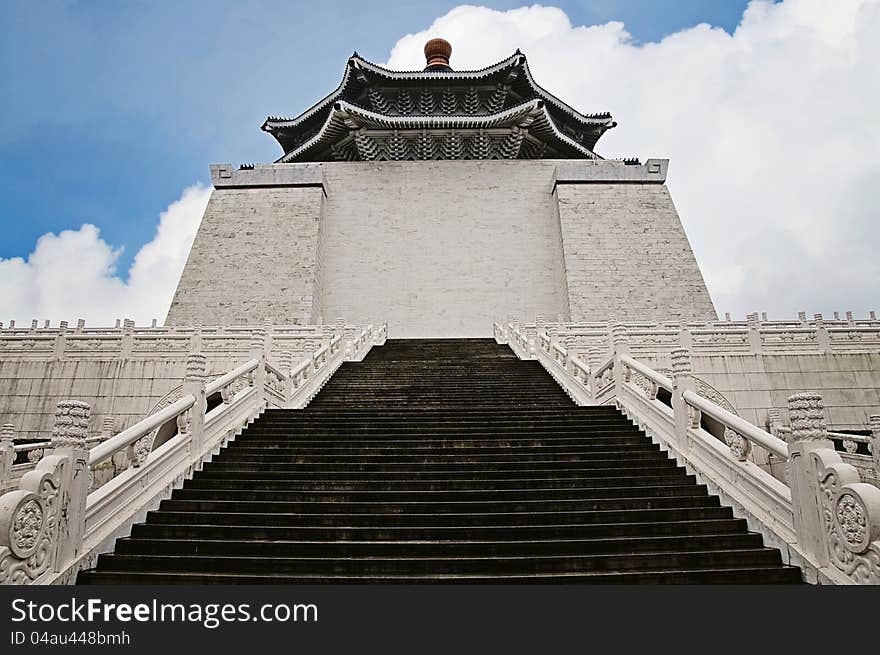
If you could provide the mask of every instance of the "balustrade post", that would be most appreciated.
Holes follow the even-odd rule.
[[[293,382],[291,374],[293,367],[293,355],[291,351],[283,351],[279,353],[279,367],[282,373],[286,376],[286,380],[283,386],[283,391],[285,400],[289,398],[293,389]]]
[[[128,319],[123,319],[122,329],[121,350],[120,357],[123,359],[127,359],[132,355],[133,348],[135,321]]]
[[[810,454],[819,449],[834,449],[833,443],[828,437],[821,394],[812,392],[793,394],[787,399],[791,432],[789,442],[788,480],[791,491],[794,523],[797,540],[804,554],[818,566],[824,566],[829,561],[824,536],[825,532],[818,476]]]
[[[873,460],[873,464],[877,478],[880,479],[880,415],[871,415],[868,419],[868,424],[871,431],[871,440],[868,445],[872,455]]]
[[[621,322],[616,322],[610,327],[612,349],[614,356],[613,373],[615,388],[615,392],[618,397],[622,394],[625,374],[624,367],[621,358],[622,355],[629,355],[629,348],[626,328]]]
[[[322,345],[327,347],[329,354],[330,344],[334,333],[332,325],[328,324],[323,324],[321,327],[321,341]]]
[[[193,321],[193,331],[189,341],[189,353],[199,353],[202,349],[202,340],[203,324],[201,319],[198,318]]]
[[[89,454],[86,445],[91,408],[85,401],[65,400],[57,403],[51,441],[53,453],[42,460],[33,473],[37,472],[43,467],[62,462],[56,502],[55,530],[56,548],[53,559],[55,571],[59,571],[82,553],[85,528],[85,511],[91,476],[88,461]]]
[[[274,341],[273,337],[274,333],[274,322],[271,317],[267,317],[264,321],[265,339],[264,350],[266,361],[269,361],[273,350]]]
[[[67,321],[61,321],[59,329],[54,343],[53,352],[53,359],[57,361],[63,359],[66,347],[67,331],[68,325]]]
[[[788,438],[780,429],[782,426],[781,411],[777,408],[769,408],[768,411],[767,421],[768,431],[773,435],[787,442]]]
[[[747,315],[748,335],[749,348],[751,354],[761,354],[763,349],[762,339],[759,329],[760,326],[757,312]]]
[[[207,407],[205,386],[206,378],[207,364],[205,355],[201,353],[190,353],[187,359],[185,376],[182,391],[184,395],[192,394],[195,399],[193,406],[178,417],[179,433],[188,432],[192,446],[192,453],[197,456],[201,453],[204,439],[204,424]]]
[[[265,387],[266,381],[266,369],[265,365],[266,359],[266,335],[263,329],[256,328],[252,331],[250,349],[250,355],[251,359],[259,359],[259,364],[254,374],[254,384],[257,390],[259,403],[266,403],[266,397]]]
[[[830,351],[829,335],[825,326],[822,314],[820,313],[814,315],[814,319],[816,334],[816,342],[819,352],[824,354]]]
[[[6,481],[11,473],[11,469],[15,459],[14,440],[14,428],[13,424],[4,424],[0,429],[0,484]]]
[[[575,357],[576,338],[569,336],[560,340],[562,346],[566,349],[566,354],[564,360],[564,367],[567,372],[577,378],[577,370],[572,361]]]
[[[693,391],[695,387],[692,376],[692,363],[690,351],[683,348],[673,349],[671,354],[672,368],[672,401],[676,438],[680,448],[685,452],[690,451],[690,443],[689,428],[698,427],[700,422],[700,411],[691,407],[684,400],[684,392],[689,390]]]
[[[595,401],[597,397],[599,389],[599,379],[596,373],[602,362],[602,350],[598,347],[593,347],[589,349],[588,357],[589,369],[589,386],[592,398]]]
[[[686,320],[682,319],[679,324],[679,346],[690,351],[693,346],[693,336]]]

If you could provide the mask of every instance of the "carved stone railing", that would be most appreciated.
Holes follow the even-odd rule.
[[[251,338],[252,359],[212,381],[206,383],[206,357],[200,353],[189,354],[181,398],[134,425],[88,449],[86,441],[91,407],[82,401],[58,402],[51,444],[52,450],[18,480],[18,488],[0,496],[0,584],[62,584],[74,582],[78,571],[93,565],[98,555],[113,549],[116,539],[129,533],[133,523],[141,520],[188,477],[269,406],[303,408],[347,357],[361,360],[373,345],[384,343],[388,328],[368,326],[348,341],[326,330],[327,341],[287,373],[265,361],[265,335],[257,332]],[[129,464],[120,474],[90,493],[95,469],[120,457]],[[5,425],[0,440],[0,461],[4,475],[11,466],[14,449],[10,429]],[[157,429],[174,423],[173,435],[161,444],[152,445]],[[222,403],[208,412],[207,397],[219,393]]]
[[[809,321],[803,313],[797,321],[775,321],[759,320],[757,314],[749,315],[745,321],[718,321],[706,322],[686,321],[671,323],[622,322],[628,336],[630,351],[635,355],[667,355],[677,348],[686,347],[695,355],[708,354],[805,354],[869,352],[880,352],[880,322],[873,311],[868,319],[853,319],[851,312],[847,312],[847,319],[826,319],[818,313]],[[536,331],[551,334],[556,338],[570,342],[584,351],[596,347],[610,351],[613,319],[608,322],[569,322],[547,323],[540,316],[534,324],[517,324],[520,331],[527,335]]]
[[[175,356],[185,357],[189,352],[202,352],[214,357],[241,357],[250,351],[254,335],[262,333],[276,352],[288,351],[299,352],[304,341],[321,338],[327,326],[276,325],[204,326],[198,323],[191,326],[161,326],[137,327],[131,320],[117,321],[116,327],[87,327],[81,319],[75,328],[70,328],[65,320],[57,328],[38,327],[34,321],[29,328],[19,328],[12,325],[4,329],[0,323],[0,355],[6,360],[26,359],[31,360],[136,359]]]
[[[517,324],[496,325],[494,331],[499,343],[508,343],[520,358],[537,359],[571,396],[579,404],[615,404],[651,437],[749,523],[750,528],[760,532],[769,546],[779,548],[785,562],[801,567],[806,581],[833,584],[880,584],[880,489],[862,481],[855,466],[845,463],[829,438],[820,395],[812,393],[793,394],[788,401],[792,429],[788,443],[697,394],[691,372],[691,354],[681,347],[672,352],[672,378],[655,371],[629,354],[627,328],[617,323],[612,330],[612,353],[607,359],[594,349],[589,363],[540,333],[531,341]],[[761,447],[787,463],[787,485],[748,459],[752,446]],[[724,442],[700,426],[703,414],[724,427]],[[880,433],[880,416],[871,419]],[[661,389],[666,393],[666,403],[658,397]]]

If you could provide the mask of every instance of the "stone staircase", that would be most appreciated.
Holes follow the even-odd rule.
[[[345,363],[305,411],[268,411],[131,532],[131,537],[118,539],[114,553],[100,556],[95,570],[80,573],[79,583],[394,583],[451,582],[478,583],[788,583],[801,581],[799,569],[782,565],[778,550],[763,547],[761,535],[748,532],[747,526],[612,407],[576,407],[536,361],[520,361],[506,348],[488,340],[397,340],[372,350],[362,363]]]

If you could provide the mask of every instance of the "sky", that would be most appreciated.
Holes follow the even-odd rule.
[[[611,111],[620,125],[600,140],[597,150],[605,156],[669,157],[671,191],[719,312],[769,311],[772,316],[854,309],[858,316],[880,306],[880,232],[876,228],[880,84],[874,65],[879,61],[880,3],[876,0],[675,0],[585,0],[528,6],[515,2],[483,2],[479,6],[440,1],[283,3],[235,1],[6,2],[0,34],[0,290],[0,320],[58,319],[107,323],[116,317],[163,320],[209,192],[209,163],[271,162],[282,153],[273,139],[258,129],[267,115],[296,115],[336,87],[351,51],[394,68],[421,68],[423,41],[438,34],[452,41],[454,68],[486,67],[521,48],[540,84],[583,112]]]

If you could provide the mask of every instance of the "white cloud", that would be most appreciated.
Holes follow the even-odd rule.
[[[164,319],[210,194],[210,189],[199,184],[185,189],[180,197],[161,214],[154,239],[142,247],[136,255],[125,280],[117,274],[116,265],[121,252],[102,240],[98,227],[86,223],[78,229],[45,234],[38,240],[34,250],[27,258],[0,259],[0,318],[25,322],[32,318],[73,321],[80,317],[94,325],[109,325],[116,318],[131,318],[142,324],[153,318]]]
[[[880,3],[875,0],[788,0],[777,4],[756,0],[750,4],[733,36],[704,24],[672,34],[657,43],[636,44],[618,21],[591,27],[573,26],[562,10],[538,5],[504,12],[466,5],[453,9],[422,32],[399,39],[387,62],[391,68],[416,69],[423,67],[422,47],[427,38],[441,35],[453,42],[453,68],[480,68],[500,60],[518,48],[527,54],[534,76],[545,88],[584,112],[611,110],[620,125],[600,140],[598,150],[605,156],[671,157],[669,185],[719,312],[742,316],[749,311],[768,310],[775,317],[791,316],[800,309],[811,312],[853,309],[861,314],[880,305],[880,230],[876,229],[880,164],[880,77],[876,69],[880,56]]]

